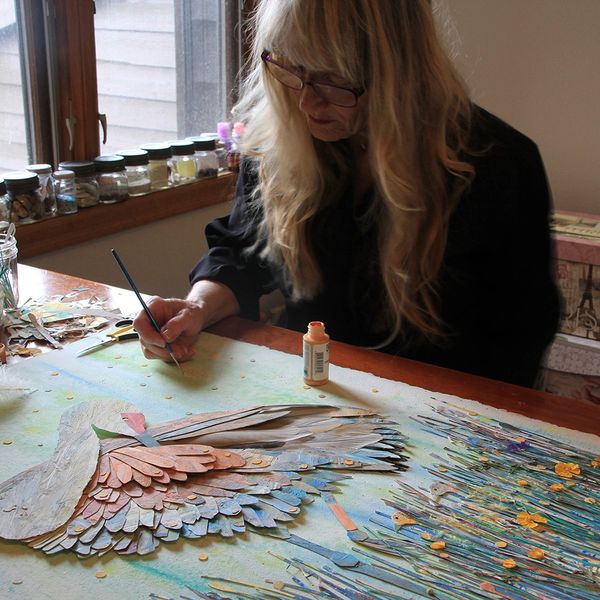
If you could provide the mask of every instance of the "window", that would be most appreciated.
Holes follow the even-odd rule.
[[[0,0],[0,172],[21,169],[25,165],[30,163],[30,153],[28,149],[28,143],[26,119],[26,110],[27,104],[21,66],[24,60],[23,52],[20,46],[22,39],[17,27],[17,15],[14,0]]]
[[[56,165],[60,160],[85,159],[154,141],[170,141],[216,129],[216,122],[226,118],[233,102],[234,83],[240,64],[242,0],[70,0],[0,0],[0,172],[22,168],[32,162],[46,162]],[[106,140],[100,124],[106,118]]]

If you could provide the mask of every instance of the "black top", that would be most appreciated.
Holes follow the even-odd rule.
[[[550,196],[543,164],[536,145],[521,133],[482,109],[475,109],[472,146],[487,149],[468,159],[475,167],[476,175],[450,219],[447,245],[436,287],[442,319],[446,326],[446,335],[438,343],[425,339],[409,327],[382,351],[421,361],[522,385],[532,386],[542,357],[558,326],[559,300],[551,269],[549,225]],[[292,302],[278,269],[259,259],[255,253],[242,253],[255,240],[255,221],[248,208],[250,194],[257,182],[255,166],[246,160],[241,169],[232,215],[211,222],[205,230],[210,251],[191,272],[190,282],[211,278],[226,285],[235,293],[243,317],[258,319],[258,297],[279,287],[287,300],[283,326],[305,332],[308,321],[323,320],[332,339],[362,346],[373,346],[384,337],[369,333],[368,328],[379,299],[380,284],[377,263],[373,242],[377,235],[362,224],[359,212],[352,206],[351,191],[317,217],[314,228],[315,247],[324,282],[323,289],[313,300]]]

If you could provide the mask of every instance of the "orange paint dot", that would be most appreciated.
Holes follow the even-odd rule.
[[[448,470],[447,468],[443,466],[439,466],[438,469],[439,472],[447,472]]]
[[[484,463],[489,462],[489,459],[486,457],[482,457],[484,456],[478,458],[479,461]]]
[[[188,498],[186,499],[193,500],[197,499],[198,496],[195,494],[190,494],[186,497]]]
[[[563,484],[559,483],[554,483],[556,484],[551,484],[548,489],[552,491],[561,491],[565,489]]]
[[[416,520],[403,514],[399,512],[397,512],[392,515],[392,519],[395,525],[402,527],[402,526],[416,524]]]
[[[504,548],[508,546],[508,543],[505,541],[497,541],[495,544],[496,547],[500,548]]]
[[[561,477],[569,479],[576,475],[580,475],[581,474],[579,465],[575,463],[567,463],[559,462],[554,466],[555,473]]]
[[[533,548],[528,552],[527,556],[530,558],[535,559],[539,559],[537,560],[544,558],[545,554],[543,550],[539,548]]]
[[[423,533],[421,533],[420,537],[425,540],[431,540],[432,538],[432,537],[429,533],[425,532]]]
[[[504,567],[508,569],[513,569],[517,567],[517,566],[516,562],[512,559],[507,559],[502,562],[503,567]]]
[[[446,548],[446,543],[442,541],[435,541],[437,542],[433,542],[430,546],[433,550],[441,550]]]
[[[104,571],[98,571],[97,573],[96,571],[95,577],[98,579],[102,579],[106,577],[107,575],[108,574]]]
[[[344,464],[349,465],[353,465],[354,463],[355,462],[351,459],[345,459],[344,462]]]
[[[450,555],[449,554],[445,552],[441,552],[440,554],[439,552],[439,557],[446,559],[449,558]]]
[[[254,458],[251,462],[256,465],[262,464],[262,462],[263,462],[261,458]]]
[[[300,465],[300,468],[303,469],[308,469],[309,467],[309,465],[305,463],[304,463]]]
[[[521,479],[517,481],[517,483],[519,486],[526,487],[530,485],[528,481],[523,479]]]
[[[200,553],[198,556],[198,560],[203,561],[207,561],[208,559],[208,555],[204,553]]]

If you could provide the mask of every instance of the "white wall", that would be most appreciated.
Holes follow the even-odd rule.
[[[141,292],[169,297],[184,297],[189,289],[188,273],[207,249],[204,233],[206,222],[229,213],[231,204],[227,202],[180,215],[98,239],[24,260],[28,265],[64,273],[128,289],[128,284],[110,253],[111,247],[116,249]]]
[[[510,123],[537,142],[544,160],[553,192],[555,208],[600,214],[600,0],[439,0],[441,18],[449,17],[447,28],[456,41],[457,63],[470,88],[476,102]]]

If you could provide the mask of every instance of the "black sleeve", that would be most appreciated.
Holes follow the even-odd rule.
[[[468,273],[467,278],[461,282],[459,294],[463,300],[460,313],[456,303],[454,316],[460,324],[461,335],[456,339],[454,368],[521,385],[533,386],[545,351],[557,329],[559,314],[559,297],[554,279],[549,222],[551,206],[550,193],[542,160],[536,145],[532,141],[513,130],[507,139],[507,135],[478,163],[472,193],[467,201],[468,213],[463,239],[468,238],[469,266],[462,273]]]
[[[192,285],[198,281],[207,279],[219,282],[230,288],[236,296],[241,309],[240,316],[257,320],[259,316],[258,300],[260,296],[273,290],[275,286],[270,268],[259,258],[257,249],[247,250],[255,244],[258,214],[250,204],[252,193],[257,183],[257,175],[254,164],[248,160],[243,160],[238,179],[232,211],[230,215],[213,221],[206,226],[205,233],[209,249],[208,253],[202,258],[190,273],[190,281]]]

